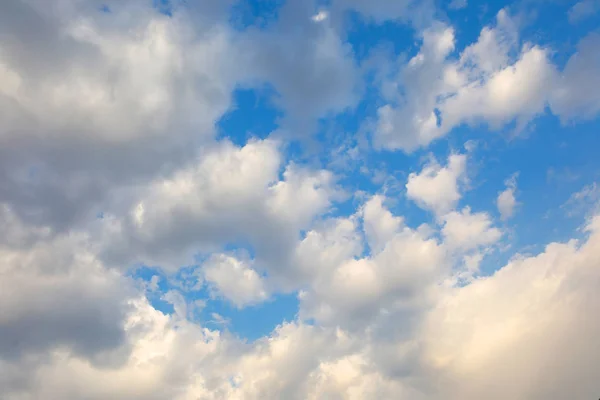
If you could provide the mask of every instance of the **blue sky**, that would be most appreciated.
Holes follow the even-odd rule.
[[[600,2],[596,0],[443,1],[385,0],[187,0],[75,1],[10,0],[0,5],[0,227],[0,276],[0,383],[9,399],[413,399],[526,398],[531,399],[598,398],[599,384],[591,372],[598,359],[600,258]],[[547,359],[558,348],[569,350]]]

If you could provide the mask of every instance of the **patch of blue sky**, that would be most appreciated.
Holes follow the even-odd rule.
[[[272,104],[272,98],[277,95],[271,86],[267,85],[256,88],[239,88],[234,91],[233,95],[232,108],[225,113],[216,124],[218,132],[218,138],[227,138],[235,144],[242,147],[251,138],[263,139],[267,137],[279,127],[279,120],[283,116],[283,112]]]
[[[293,322],[296,318],[299,303],[296,292],[291,294],[280,294],[274,295],[268,300],[259,304],[248,306],[242,309],[237,308],[227,301],[217,299],[207,302],[206,306],[200,313],[201,319],[212,329],[220,329],[224,328],[236,335],[249,341],[253,341],[267,335],[284,322]],[[223,321],[219,320],[214,317],[215,313],[222,317]]]
[[[176,3],[179,4],[185,4],[185,1],[175,1],[175,2],[171,0],[152,0],[153,2],[153,6],[161,13],[170,16],[172,16],[174,4]]]
[[[172,315],[175,311],[173,304],[164,296],[171,291],[175,291],[181,294],[188,305],[188,317],[197,322],[211,329],[227,331],[244,339],[252,341],[269,334],[279,325],[286,321],[290,322],[295,320],[298,308],[297,293],[274,295],[266,301],[259,304],[239,308],[228,301],[212,295],[209,288],[206,284],[198,284],[198,279],[195,271],[196,267],[183,268],[172,276],[168,276],[159,268],[141,266],[131,271],[130,276],[134,279],[142,282],[147,286],[152,286],[147,292],[147,297],[153,307],[165,314]]]
[[[174,313],[174,306],[163,298],[164,294],[170,290],[170,286],[167,277],[161,269],[156,267],[140,266],[139,267],[132,269],[129,274],[131,278],[142,283],[147,286],[152,284],[154,280],[157,284],[156,288],[147,290],[146,292],[146,296],[151,305],[157,310],[165,314],[170,314]]]
[[[523,10],[524,18],[520,33],[524,38],[528,38],[534,43],[542,45],[549,45],[556,51],[554,55],[560,60],[573,49],[577,42],[591,31],[597,30],[600,25],[600,13],[591,13],[576,21],[571,21],[568,14],[577,1],[531,1],[529,2],[524,2]]]
[[[370,19],[365,18],[355,12],[349,12],[346,21],[346,39],[358,61],[363,61],[370,58],[377,51],[388,51],[395,55],[416,53],[419,49],[416,45],[414,30],[406,24],[402,24],[392,21],[386,21],[382,23],[377,23]]]
[[[450,9],[446,10],[447,16],[443,20],[454,29],[455,41],[456,41],[455,52],[458,52],[473,43],[477,41],[483,27],[495,25],[498,12],[511,4],[504,1],[495,1],[483,3],[482,2],[468,1],[466,7],[456,10]]]
[[[230,20],[231,26],[238,30],[244,30],[249,28],[268,29],[278,18],[278,13],[280,9],[284,4],[286,0],[239,0],[232,6]]]

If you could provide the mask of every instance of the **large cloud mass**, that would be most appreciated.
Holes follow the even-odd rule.
[[[600,390],[597,364],[600,357],[600,215],[592,211],[572,240],[550,243],[535,253],[521,254],[510,248],[511,224],[523,210],[515,173],[487,202],[467,203],[476,151],[436,153],[405,175],[397,190],[354,191],[343,171],[326,169],[309,139],[329,139],[319,131],[328,119],[361,108],[365,71],[348,40],[347,24],[353,17],[368,25],[404,24],[416,32],[420,47],[412,57],[386,62],[376,83],[388,88],[374,109],[374,122],[361,125],[357,148],[347,158],[355,163],[366,152],[381,148],[414,152],[464,126],[512,127],[519,132],[549,110],[563,125],[596,118],[600,109],[600,36],[587,33],[559,67],[551,48],[522,41],[519,24],[506,9],[499,12],[493,25],[482,29],[474,43],[457,50],[457,33],[431,2],[335,0],[327,4],[291,0],[279,5],[274,20],[241,27],[231,23],[237,1],[186,2],[43,0],[7,0],[0,3],[0,392],[1,400],[82,399],[300,399],[596,399]],[[252,342],[205,320],[195,312],[213,301],[242,313],[276,300],[280,294],[298,298],[294,316]],[[266,137],[238,141],[247,132],[228,132],[219,137],[218,120],[231,109],[235,89],[272,87],[272,104],[282,112],[278,130]],[[170,286],[165,290],[156,279],[143,280],[134,273],[139,266],[155,267]],[[157,294],[174,312],[161,311],[152,300]],[[578,18],[582,5],[572,8],[570,19]],[[214,313],[217,323],[228,319]],[[298,156],[302,144],[310,150]]]

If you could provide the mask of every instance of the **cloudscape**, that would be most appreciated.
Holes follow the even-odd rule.
[[[438,1],[419,0],[1,0],[0,5],[0,400],[305,400],[477,400],[579,400],[600,398],[600,6],[599,0]]]

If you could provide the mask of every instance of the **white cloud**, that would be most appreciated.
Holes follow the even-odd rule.
[[[503,220],[507,220],[513,216],[515,211],[515,207],[519,204],[516,200],[515,196],[516,186],[516,180],[517,176],[516,174],[509,178],[506,183],[507,188],[503,191],[499,193],[496,203],[498,209],[500,213]]]
[[[481,84],[474,83],[458,89],[454,94],[439,105],[442,116],[442,127],[446,132],[463,122],[472,123],[480,121],[487,122],[493,129],[499,129],[507,123],[516,119],[519,130],[523,127],[535,116],[543,112],[546,105],[546,89],[555,79],[554,67],[549,63],[547,50],[537,47],[531,47],[523,50],[519,59],[513,64],[493,73]]]
[[[229,108],[231,92],[240,78],[231,65],[237,52],[231,31],[219,22],[225,15],[207,4],[192,26],[189,13],[177,13],[171,18],[159,13],[142,0],[110,4],[111,14],[99,12],[100,2],[85,3],[64,0],[49,11],[45,2],[12,0],[1,4],[0,77],[0,167],[4,190],[0,194],[0,202],[9,203],[21,218],[64,231],[97,211],[98,204],[109,197],[114,188],[147,179],[186,162],[194,155],[197,145],[213,138],[215,121]]]
[[[302,283],[309,282],[327,274],[336,266],[346,260],[360,255],[363,251],[362,238],[358,229],[358,222],[356,217],[325,220],[306,233],[305,237],[297,244],[293,253],[291,263],[294,268],[286,273],[293,275],[297,274],[295,281]]]
[[[438,127],[439,123],[434,109],[436,105],[435,97],[442,90],[443,82],[437,78],[443,65],[445,59],[454,48],[454,30],[439,23],[423,32],[423,42],[420,52],[410,60],[401,72],[400,80],[406,83],[402,87],[406,94],[398,99],[399,106],[385,105],[378,109],[378,120],[374,140],[375,147],[398,148],[409,151],[428,144],[443,134]]]
[[[443,216],[444,224],[442,229],[442,233],[445,239],[445,243],[452,248],[458,248],[464,250],[470,250],[482,246],[488,246],[498,241],[502,235],[501,230],[492,226],[493,222],[487,213],[471,213],[470,208],[466,207],[460,212],[454,211]]]
[[[592,338],[600,332],[600,324],[589,319],[600,304],[596,286],[600,278],[598,264],[599,225],[597,217],[590,226],[590,237],[584,242],[552,243],[538,256],[517,258],[492,276],[478,279],[470,285],[452,290],[430,315],[427,329],[432,336],[429,342],[428,356],[437,368],[445,370],[443,380],[460,383],[446,388],[446,394],[453,393],[448,398],[475,398],[486,396],[493,399],[526,397],[530,399],[592,397],[596,385],[587,370],[599,352]],[[564,346],[569,348],[569,355],[564,357],[550,357],[552,350]],[[437,334],[441,330],[445,333],[442,338]],[[543,370],[542,375],[533,371]],[[464,386],[465,378],[470,383]]]
[[[437,226],[409,227],[410,218],[389,211],[384,195],[370,195],[347,216],[327,214],[344,195],[333,174],[314,165],[289,162],[283,144],[273,139],[251,140],[242,145],[213,140],[215,122],[229,108],[232,89],[268,82],[282,95],[275,101],[286,110],[284,129],[308,133],[320,117],[355,106],[358,70],[340,27],[340,10],[352,9],[377,22],[398,18],[423,31],[422,48],[401,72],[406,94],[380,109],[379,146],[409,150],[426,145],[459,124],[485,122],[496,128],[514,120],[524,125],[543,110],[549,98],[552,111],[565,120],[593,117],[598,111],[595,82],[597,34],[585,38],[560,75],[548,61],[549,50],[518,43],[517,29],[504,11],[498,15],[496,27],[483,29],[477,42],[452,61],[455,44],[454,29],[432,21],[432,2],[335,0],[326,21],[313,23],[314,4],[289,0],[270,29],[230,29],[228,20],[231,1],[210,0],[174,9],[173,16],[162,15],[144,1],[57,1],[51,8],[42,0],[0,2],[0,385],[3,400],[74,399],[158,400],[225,399],[417,399],[540,399],[591,398],[596,395],[600,302],[600,216],[592,217],[583,239],[551,244],[538,256],[517,256],[490,276],[476,276],[480,263],[503,235],[488,213],[457,208],[467,177],[467,155],[452,154],[444,166],[432,160],[407,178],[407,197],[435,214]],[[207,329],[194,311],[216,299],[191,299],[184,294],[189,282],[160,294],[164,281],[137,282],[124,270],[134,262],[165,267],[166,280],[200,253],[205,261],[196,270],[214,298],[222,298],[240,308],[267,300],[272,293],[299,291],[299,316],[253,342],[228,333],[229,317],[208,309],[217,330]],[[223,246],[242,242],[253,248],[254,260],[224,254]],[[509,183],[507,199],[497,199],[502,216],[514,211],[516,185]],[[175,308],[170,316],[153,308],[145,295],[158,295]],[[571,198],[573,202],[594,203],[598,190],[593,184]],[[546,85],[549,78],[560,77],[558,84]]]
[[[467,159],[465,155],[453,154],[448,159],[447,165],[443,167],[434,160],[424,166],[420,173],[411,173],[406,184],[407,196],[423,208],[431,210],[439,216],[444,214],[455,208],[461,197],[460,188],[460,183],[466,179],[466,163]]]
[[[140,262],[172,269],[191,262],[194,254],[213,250],[233,239],[247,240],[256,249],[261,266],[267,268],[285,261],[299,235],[300,230],[308,228],[314,217],[325,211],[339,194],[335,186],[334,176],[328,171],[314,171],[289,164],[283,174],[283,180],[278,179],[282,161],[277,142],[270,140],[254,140],[240,148],[224,141],[212,149],[207,149],[197,162],[165,179],[159,179],[140,191],[139,197],[125,214],[107,215],[102,222],[104,238],[104,258],[114,264],[125,266]]]
[[[459,125],[485,123],[493,129],[499,129],[513,121],[517,121],[517,129],[522,129],[537,115],[544,112],[554,82],[557,78],[555,68],[549,60],[549,50],[525,43],[519,51],[518,28],[504,9],[498,13],[495,27],[486,27],[481,31],[478,41],[463,50],[458,60],[452,60],[451,54],[455,46],[455,37],[453,28],[440,24],[424,31],[420,52],[401,68],[396,84],[401,90],[396,99],[397,105],[388,104],[378,109],[378,122],[374,137],[376,146],[411,152],[445,135]],[[520,53],[517,58],[510,56],[516,52]]]
[[[211,256],[211,258],[202,266],[202,272],[205,280],[210,283],[212,288],[216,291],[216,295],[221,296],[230,301],[239,308],[264,301],[268,298],[269,294],[263,278],[244,261],[222,254]]]
[[[307,235],[306,240],[327,239],[312,247],[325,255],[331,251],[341,255],[330,259],[330,268],[317,270],[310,287],[301,298],[302,317],[316,317],[317,325],[311,326],[298,322],[280,325],[270,336],[249,344],[199,326],[185,319],[187,312],[180,296],[171,291],[168,297],[180,311],[167,317],[136,295],[118,275],[103,268],[85,241],[68,237],[34,247],[32,253],[4,249],[4,297],[18,294],[16,301],[3,301],[5,318],[0,324],[5,332],[16,330],[23,307],[41,307],[44,318],[35,318],[25,325],[34,332],[43,327],[45,334],[27,342],[31,335],[18,335],[27,352],[46,351],[44,359],[14,355],[0,357],[0,380],[7,400],[47,398],[182,399],[230,399],[319,398],[320,394],[348,399],[395,398],[435,399],[442,395],[450,399],[475,398],[487,395],[497,398],[561,399],[569,396],[588,397],[594,393],[596,381],[593,366],[599,356],[595,345],[600,326],[592,316],[600,304],[596,289],[599,283],[600,216],[590,220],[587,240],[550,244],[542,254],[529,257],[519,256],[491,276],[477,278],[462,286],[448,286],[444,281],[457,272],[449,268],[445,246],[453,243],[471,245],[471,239],[486,247],[497,237],[484,214],[471,214],[467,209],[447,217],[447,224],[469,221],[467,234],[447,235],[443,245],[406,227],[382,205],[385,199],[376,196],[358,210],[371,223],[363,224],[383,250],[371,256],[356,259],[353,231],[359,227],[352,219],[326,224],[319,236]],[[120,335],[117,341],[95,340],[80,329],[59,331],[45,329],[43,324],[71,320],[69,327],[83,323],[90,312],[96,318],[95,332],[107,332],[102,326],[111,327]],[[10,288],[21,287],[23,273],[57,290],[38,301],[28,298],[29,291],[15,291]],[[568,357],[547,356],[556,346],[571,348]],[[232,288],[237,286],[235,276],[247,266],[230,267]],[[73,304],[63,301],[76,286],[80,289]],[[75,286],[59,284],[78,276]],[[216,281],[223,283],[227,276],[218,272]],[[83,315],[64,312],[81,308]],[[481,260],[479,255],[473,255],[475,265]],[[489,385],[497,385],[491,395]]]
[[[379,195],[373,197],[366,202],[362,209],[364,230],[370,248],[373,253],[379,252],[399,230],[403,223],[402,218],[394,216],[390,211],[383,207],[384,197]]]
[[[0,78],[0,175],[5,188],[0,194],[0,202],[9,203],[20,217],[41,225],[48,224],[58,230],[65,230],[96,214],[103,203],[112,198],[118,189],[144,183],[169,174],[198,157],[198,148],[209,144],[215,135],[215,124],[231,105],[231,93],[237,88],[270,85],[279,93],[271,99],[286,112],[281,124],[285,134],[301,137],[312,134],[318,118],[353,106],[358,100],[358,70],[353,60],[351,49],[333,28],[310,22],[309,7],[297,2],[285,3],[273,33],[250,29],[238,33],[229,26],[230,1],[213,1],[173,6],[173,16],[163,15],[147,1],[81,3],[73,0],[65,0],[49,11],[43,1],[12,0],[1,5]],[[109,6],[110,13],[99,12],[101,6]],[[23,30],[25,25],[36,28]]]
[[[300,294],[301,305],[300,314],[302,318],[313,318],[321,324],[327,326],[341,326],[347,329],[354,330],[363,327],[382,313],[387,313],[386,307],[394,308],[399,306],[409,309],[417,307],[427,300],[426,289],[436,281],[436,275],[445,269],[448,265],[443,247],[434,239],[423,233],[403,225],[400,217],[393,216],[382,204],[384,198],[377,196],[368,200],[360,211],[367,240],[371,249],[371,255],[359,257],[358,253],[346,252],[346,258],[339,258],[326,269],[321,269],[313,279],[311,286]],[[345,242],[349,250],[357,248],[353,242]],[[329,250],[325,247],[320,249],[326,254]]]
[[[329,16],[327,11],[323,10],[321,10],[316,14],[311,17],[311,19],[315,22],[321,22],[327,19],[328,17]]]

